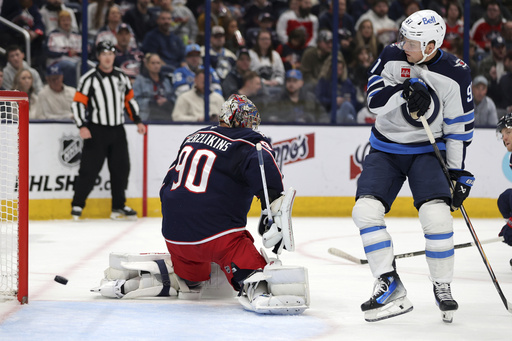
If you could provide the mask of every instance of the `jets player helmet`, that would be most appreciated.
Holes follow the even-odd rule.
[[[496,132],[498,139],[502,140],[502,131],[505,127],[506,128],[512,129],[512,112],[505,115],[499,120],[497,125]]]
[[[446,25],[444,19],[434,11],[430,10],[422,10],[414,13],[403,21],[399,33],[398,46],[405,50],[421,51],[423,55],[423,59],[417,63],[422,63],[425,59],[439,49],[443,43],[446,30]],[[425,50],[428,44],[433,41],[435,44],[435,49],[430,54],[426,55]]]
[[[260,117],[259,112],[255,105],[245,95],[232,94],[224,103],[221,108],[220,121],[226,123],[231,127],[250,128],[257,130],[260,123]]]

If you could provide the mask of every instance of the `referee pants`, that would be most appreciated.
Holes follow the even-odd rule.
[[[88,127],[93,137],[84,141],[79,172],[74,184],[74,194],[72,206],[85,207],[85,203],[88,196],[92,190],[106,157],[110,174],[110,178],[112,201],[112,209],[120,209],[124,207],[126,199],[125,195],[125,191],[127,187],[130,165],[127,140],[125,130],[123,125],[113,126],[107,126],[91,124]]]

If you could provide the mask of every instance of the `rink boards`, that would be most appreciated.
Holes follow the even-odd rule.
[[[292,186],[298,190],[293,212],[294,216],[349,216],[353,205],[357,182],[362,167],[362,163],[369,149],[370,126],[271,126],[261,125],[260,130],[271,139],[284,176],[285,187]],[[73,182],[78,173],[82,143],[77,127],[71,123],[35,123],[30,124],[30,219],[69,219],[70,204],[73,193]],[[199,129],[203,125],[149,125],[146,147],[143,137],[137,133],[135,125],[127,123],[126,128],[129,144],[131,167],[127,196],[129,205],[142,213],[144,176],[146,169],[147,203],[147,216],[160,216],[159,188],[169,166],[175,158],[178,149],[185,136]],[[474,139],[467,152],[466,168],[475,174],[476,182],[465,205],[471,216],[480,217],[499,217],[495,198],[512,183],[512,172],[508,166],[509,156],[501,141],[497,140],[494,129],[479,129],[475,130]],[[94,218],[107,217],[110,211],[110,186],[108,169],[105,164],[83,212],[84,217]],[[389,214],[397,216],[415,216],[417,211],[413,208],[410,190],[405,184]],[[259,205],[254,205],[250,215],[259,214]],[[144,150],[147,150],[146,160],[144,164]]]

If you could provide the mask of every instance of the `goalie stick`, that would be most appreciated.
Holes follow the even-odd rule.
[[[272,226],[273,222],[272,214],[271,209],[268,193],[265,171],[264,166],[264,162],[261,143],[257,143],[256,148],[258,156],[259,166],[262,179],[262,183],[263,187],[265,200],[267,209],[267,214],[268,222],[269,226]],[[276,254],[277,260],[279,260],[279,253],[277,244],[272,251]]]
[[[361,259],[351,255],[337,248],[332,247],[327,250],[331,254],[338,257],[343,258],[357,264],[367,264],[369,260],[365,259]],[[425,254],[425,250],[420,250],[422,251],[417,251],[399,254],[395,255],[395,259],[406,258],[418,256]],[[459,244],[454,245],[454,249],[466,248],[467,247],[475,246],[477,244],[474,242],[465,243]],[[492,243],[500,241],[503,241],[503,237],[497,237],[491,239],[480,241],[481,244],[485,244]]]
[[[506,298],[500,286],[488,259],[484,251],[480,241],[463,205],[461,203],[460,210],[462,215],[478,249],[484,263],[487,269],[495,287],[505,307],[509,313],[512,313],[512,304]],[[453,192],[455,189],[450,177],[449,171],[437,145],[429,125],[425,117],[420,115],[420,119],[423,125],[425,131],[434,150],[435,155]]]
[[[264,162],[262,152],[262,147],[260,143],[256,143],[256,149],[257,151],[259,164],[263,187],[265,200],[267,209],[267,213],[268,221],[269,225],[272,225],[273,221],[270,205],[266,180],[265,172],[264,167]]]

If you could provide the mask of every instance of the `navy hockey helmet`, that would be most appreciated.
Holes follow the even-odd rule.
[[[504,128],[508,128],[512,129],[512,112],[510,113],[509,113],[500,118],[500,120],[499,120],[496,128],[496,132],[498,139],[502,140],[502,131]]]
[[[103,52],[107,51],[114,52],[116,51],[116,49],[113,43],[109,41],[100,41],[96,46],[96,53],[98,57],[100,53]]]
[[[245,96],[244,95],[232,94],[224,103],[221,108],[220,121],[226,123],[231,127],[250,128],[257,130],[261,121],[260,118],[259,112],[254,103]]]

